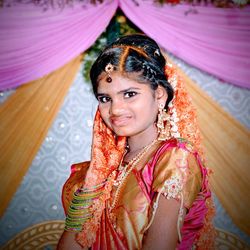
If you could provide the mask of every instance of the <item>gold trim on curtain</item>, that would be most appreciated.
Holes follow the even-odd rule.
[[[58,70],[42,78],[19,87],[14,94],[7,99],[0,107],[0,168],[0,181],[1,185],[0,192],[0,216],[2,216],[12,197],[18,188],[23,177],[26,173],[33,159],[41,145],[67,93],[80,66],[82,55],[79,56]]]
[[[249,197],[250,183],[249,165],[250,161],[250,134],[248,129],[243,126],[225,111],[210,97],[198,86],[179,69],[178,70],[186,85],[189,93],[197,110],[198,116],[198,120],[203,139],[203,144],[205,147],[205,153],[208,167],[213,170],[213,174],[211,176],[211,186],[216,195],[227,212],[231,217],[234,223],[241,229],[250,235],[250,215],[249,211],[250,207],[250,201]]]

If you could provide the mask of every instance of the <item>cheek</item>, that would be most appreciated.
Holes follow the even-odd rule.
[[[149,121],[152,123],[156,122],[158,113],[158,108],[152,108],[148,113],[149,118],[150,116]]]
[[[150,119],[152,123],[156,122],[158,114],[158,104],[156,103],[152,103],[152,106],[149,112],[149,114],[151,117],[151,119]]]
[[[158,104],[156,104],[154,108],[153,114],[155,118],[156,121],[157,117],[159,111]]]
[[[136,113],[138,117],[137,118],[141,121],[145,122],[152,123],[156,122],[158,113],[158,104],[153,101],[151,102],[145,103],[139,107],[137,109],[137,113]]]
[[[145,104],[143,111],[149,113],[151,117],[156,117],[158,113],[158,102],[153,99],[152,101],[148,103],[148,105],[147,109],[145,108],[146,106]]]
[[[100,114],[105,123],[109,122],[108,121],[109,113],[108,108],[102,105],[99,105],[99,108]]]

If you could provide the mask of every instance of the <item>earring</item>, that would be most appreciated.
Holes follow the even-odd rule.
[[[166,111],[166,109],[164,109],[164,105],[162,104],[163,103],[159,104],[158,118],[156,126],[157,126],[158,130],[158,139],[159,141],[163,141],[170,138],[171,137],[170,130],[170,123],[168,122],[169,120],[169,116]]]

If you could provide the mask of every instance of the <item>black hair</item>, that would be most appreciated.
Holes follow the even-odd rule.
[[[92,83],[94,95],[97,96],[97,93],[99,78],[102,73],[105,72],[105,67],[109,64],[113,65],[113,71],[118,71],[125,76],[129,78],[133,77],[139,82],[145,83],[149,83],[152,89],[156,90],[160,84],[165,89],[168,95],[168,98],[165,105],[165,108],[168,109],[168,103],[172,100],[174,92],[172,87],[169,83],[167,78],[164,72],[166,61],[160,50],[158,44],[152,39],[144,35],[139,34],[130,35],[124,36],[120,38],[106,47],[100,54],[92,66],[90,73],[90,78]]]

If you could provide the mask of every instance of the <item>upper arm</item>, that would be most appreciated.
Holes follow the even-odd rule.
[[[65,214],[67,214],[68,209],[72,200],[74,192],[80,187],[83,185],[85,176],[88,168],[89,166],[89,162],[84,162],[76,164],[75,164],[71,166],[71,174],[70,176],[65,183],[62,190],[62,203],[64,210]]]
[[[180,202],[174,199],[167,199],[162,195],[160,195],[158,206],[152,223],[149,228],[145,234],[143,242],[143,250],[150,249],[157,249],[161,250],[171,249],[175,249],[178,241],[178,236],[177,223],[179,214],[180,206]]]
[[[167,199],[173,198],[182,201],[185,208],[189,209],[192,205],[197,196],[201,189],[202,185],[202,175],[200,166],[194,154],[185,149],[181,148],[173,148],[172,151],[166,152],[161,159],[157,162],[154,173],[152,187],[152,191],[157,193],[161,193],[165,195]]]
[[[164,153],[157,163],[154,170],[152,186],[152,191],[154,194],[154,198],[152,204],[152,211],[153,211],[148,224],[145,230],[149,229],[145,238],[145,249],[149,249],[157,244],[158,248],[153,249],[175,249],[179,238],[181,242],[181,228],[184,220],[184,216],[189,208],[191,207],[198,194],[201,189],[202,181],[202,176],[200,167],[195,156],[189,151],[183,148],[176,147]]]

